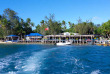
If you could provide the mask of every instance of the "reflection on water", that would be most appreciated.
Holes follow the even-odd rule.
[[[23,44],[25,45],[0,45],[0,73],[19,74],[54,74],[109,74],[110,72],[110,53],[110,47],[96,46],[87,46],[83,45],[77,46],[73,45],[69,46],[64,46],[46,45],[41,45],[31,44],[27,45]]]

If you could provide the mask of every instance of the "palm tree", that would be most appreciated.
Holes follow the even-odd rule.
[[[68,23],[71,29],[71,22],[69,21]]]
[[[5,19],[0,20],[0,25],[3,31],[2,34],[3,32],[3,36],[4,38],[7,34],[8,36],[8,32],[7,23],[8,23],[7,19],[3,18]]]
[[[40,23],[44,25],[44,21],[43,19]]]
[[[39,23],[41,23],[41,32],[44,36],[45,34],[45,30],[44,32],[45,28],[44,20],[43,20]]]
[[[32,23],[30,18],[27,18],[26,21],[28,27],[30,27],[34,26],[34,23]]]
[[[63,27],[63,31],[67,30],[66,29],[66,23],[63,19],[62,23]]]
[[[31,21],[31,19],[29,18],[27,18],[26,21],[29,25]]]

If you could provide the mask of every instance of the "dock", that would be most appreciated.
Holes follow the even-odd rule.
[[[29,41],[25,40],[19,40],[18,43],[37,43],[50,44],[54,44],[59,42],[72,41],[73,44],[94,44],[95,42],[94,38],[96,37],[100,37],[97,35],[47,35],[42,38],[43,39],[37,40],[35,39],[34,41],[34,39]]]

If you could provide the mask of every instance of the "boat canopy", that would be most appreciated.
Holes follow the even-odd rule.
[[[38,33],[31,33],[25,36],[44,36]]]

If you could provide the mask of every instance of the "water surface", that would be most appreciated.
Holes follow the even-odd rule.
[[[9,44],[2,44],[4,45],[0,45],[0,74],[35,74],[110,74],[110,47],[108,46],[106,47],[102,46],[88,45],[90,46],[84,45],[79,45],[63,46],[49,45],[25,44],[17,44],[13,45]]]

